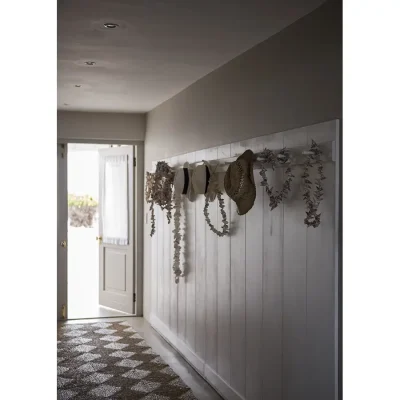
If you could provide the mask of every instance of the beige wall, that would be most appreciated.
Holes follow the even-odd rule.
[[[57,119],[58,123],[58,139],[86,139],[109,140],[134,140],[143,141],[145,134],[145,125],[146,123],[145,114],[104,113],[80,112],[68,111],[58,111]]]
[[[150,171],[152,161],[158,160],[180,154],[313,124],[342,117],[342,46],[341,1],[330,1],[276,35],[246,52],[198,81],[148,114],[145,143],[145,169]],[[148,319],[150,310],[150,248],[149,225],[145,225],[144,298],[144,314]]]

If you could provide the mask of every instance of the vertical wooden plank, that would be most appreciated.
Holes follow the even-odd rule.
[[[230,384],[231,379],[231,331],[231,259],[230,236],[216,237],[218,248],[217,252],[218,256],[218,265],[217,280],[218,284],[217,293],[217,312],[218,322],[217,331],[218,335],[217,348],[217,370],[220,377]],[[225,201],[225,209],[229,226],[230,226],[230,203],[229,198],[226,194],[224,188],[224,177],[225,173],[219,173],[219,186],[223,194],[223,198]],[[217,159],[229,158],[231,154],[230,148],[230,144],[218,147]],[[214,226],[220,231],[222,224],[222,217],[218,207],[217,222]]]
[[[173,232],[172,234],[173,226],[173,222],[172,220],[169,226],[169,230],[170,234],[169,238],[170,256],[170,263],[169,261],[170,268],[168,284],[169,288],[170,300],[170,329],[174,334],[178,334],[178,288],[174,280],[174,275],[172,271],[172,262],[174,253],[173,238]],[[169,165],[174,168],[176,167],[177,163],[177,157],[172,157],[169,161]]]
[[[157,236],[157,245],[158,251],[157,249],[158,258],[157,256],[158,274],[157,280],[158,284],[157,286],[158,294],[158,299],[157,314],[160,320],[164,321],[164,286],[163,282],[164,262],[164,217],[166,220],[165,214],[158,205],[155,205],[156,211],[156,229],[158,233]]]
[[[335,255],[334,250],[335,236],[335,166],[333,162],[324,163],[324,174],[327,179],[323,181],[324,191],[324,198],[319,207],[321,214],[321,223],[318,228],[307,228],[307,341],[308,371],[307,398],[323,398],[329,400],[334,400],[335,396],[335,277]],[[332,139],[330,131],[326,125],[323,130],[318,131],[320,138],[323,134],[326,139]],[[311,145],[311,139],[318,141],[315,137],[315,132],[308,131],[308,144]],[[313,168],[311,173],[312,181],[317,177],[316,168]]]
[[[204,196],[200,196],[202,200],[197,212],[201,215],[204,222],[205,240],[205,280],[207,290],[205,300],[205,314],[206,321],[205,325],[206,337],[206,355],[205,360],[209,368],[217,372],[217,271],[218,267],[217,262],[217,239],[215,234],[211,232],[205,222],[205,218],[203,213],[204,201]],[[217,158],[217,153],[216,147],[212,152],[209,148],[206,155],[206,150],[197,152],[196,158],[198,162],[205,159]],[[217,215],[217,211],[215,202],[209,204],[208,210],[211,221],[216,221]]]
[[[178,284],[174,283],[174,279],[172,276],[171,280],[177,294],[178,301],[177,306],[177,334],[180,339],[185,340],[186,334],[186,277],[181,277]],[[186,200],[187,199],[183,198],[181,204],[181,220],[182,240],[181,245],[182,249],[181,258],[181,262],[184,268],[186,267],[187,261],[185,252],[187,247],[186,243],[193,239],[188,236],[187,231],[186,220],[185,216],[187,212],[187,205]],[[183,156],[174,157],[174,166],[176,169],[182,167],[187,158],[183,154]],[[172,250],[174,247],[173,238],[172,236],[171,246]]]
[[[158,310],[158,250],[158,236],[157,225],[156,230],[154,235],[150,238],[151,242],[151,276],[152,282],[150,286],[151,290],[151,309],[150,313],[156,315]],[[148,210],[148,219],[149,219],[148,223],[151,224],[151,214]],[[153,162],[152,168],[152,172],[154,172],[156,163]],[[155,214],[156,222],[157,224],[157,209],[155,209]]]
[[[269,204],[270,200],[264,189],[264,219],[263,256],[264,260],[263,275],[263,324],[262,328],[263,348],[262,358],[263,386],[262,398],[273,400],[282,400],[282,338],[283,298],[283,282],[282,278],[283,268],[283,203],[271,211]],[[269,184],[277,190],[281,190],[284,179],[284,168],[278,168],[274,171],[268,169],[266,174]],[[264,137],[263,147],[273,150],[280,150],[283,146],[283,135],[280,133]],[[256,172],[259,176],[260,169]]]
[[[307,229],[304,223],[305,210],[302,198],[301,177],[301,168],[296,168],[294,173],[295,177],[292,184],[292,190],[284,206],[284,269],[283,273],[284,291],[283,322],[283,400],[290,400],[295,398],[301,400],[306,399],[305,384],[309,378],[307,374],[306,331],[306,317],[307,309],[306,304],[307,282],[306,248]],[[307,141],[306,131],[300,129],[284,133],[284,144],[287,148],[306,145]]]
[[[204,207],[205,197],[200,195],[196,203],[196,354],[203,360],[205,359],[206,341],[206,251],[206,223],[203,212]],[[196,152],[196,161],[216,159],[213,149],[207,149],[207,150]]]
[[[231,339],[230,343],[231,359],[231,385],[244,399],[246,396],[246,322],[246,223],[246,216],[238,216],[236,205],[230,198],[230,240],[231,244],[230,248],[231,256]],[[231,144],[231,156],[239,154],[243,152],[239,142]]]
[[[262,330],[262,303],[263,261],[263,216],[264,210],[263,189],[260,185],[260,177],[256,172],[254,175],[257,193],[253,208],[245,215],[246,221],[246,329],[246,398],[251,399],[262,399],[262,380],[263,372],[261,368]],[[256,152],[256,141],[248,141],[248,147]]]
[[[164,298],[163,302],[164,310],[164,322],[170,329],[170,319],[171,299],[170,282],[171,276],[173,248],[171,252],[171,238],[173,222],[173,217],[169,225],[165,212],[165,216],[163,230],[163,237],[162,239],[164,248],[163,251],[163,294]],[[165,161],[170,165],[170,159]],[[173,210],[172,215],[173,216]]]
[[[186,331],[186,342],[191,349],[195,352],[196,346],[196,315],[197,311],[196,306],[196,281],[197,277],[196,268],[196,204],[198,200],[194,202],[185,201],[186,209],[185,213],[186,229],[185,252],[186,262],[185,266],[186,270],[186,316],[185,321]]]

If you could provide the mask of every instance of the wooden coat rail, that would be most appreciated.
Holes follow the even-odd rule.
[[[290,154],[290,159],[286,164],[279,163],[274,167],[281,168],[290,165],[294,166],[303,164],[305,155],[310,154],[309,150],[310,146],[303,146],[299,147],[287,148]],[[336,141],[328,141],[330,142],[317,143],[320,149],[322,150],[321,161],[325,163],[328,162],[335,162],[335,151]],[[237,157],[242,153],[239,153],[234,156],[226,158],[217,159],[211,160],[207,160],[208,163],[216,165],[216,164],[220,165],[216,172],[221,172],[225,171],[232,162],[236,161]],[[256,159],[254,163],[254,169],[261,169],[262,160],[258,158],[260,158],[261,152],[257,152],[255,155]],[[198,161],[190,164],[191,167],[198,165],[203,163],[203,161]],[[276,154],[282,149],[276,149],[272,151]]]

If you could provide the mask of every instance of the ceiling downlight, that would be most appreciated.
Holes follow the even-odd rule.
[[[108,23],[104,23],[104,27],[108,29],[114,29],[119,27],[119,25],[115,23],[110,23],[110,22]]]

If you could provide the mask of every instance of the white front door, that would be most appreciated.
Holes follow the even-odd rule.
[[[68,190],[67,185],[67,146],[59,143],[57,146],[57,209],[57,319],[67,319],[67,243],[68,229],[67,225],[68,221],[68,205],[67,194]]]
[[[134,314],[134,276],[134,245],[135,241],[134,234],[134,186],[134,159],[133,146],[124,146],[99,150],[100,173],[99,182],[100,187],[99,206],[99,235],[98,239],[99,245],[99,301],[100,305],[108,307],[131,314]]]

